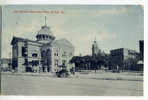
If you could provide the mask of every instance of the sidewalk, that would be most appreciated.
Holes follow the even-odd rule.
[[[131,81],[143,81],[143,75],[141,75],[142,73],[125,72],[117,73],[107,72],[101,71],[97,71],[99,72],[94,73],[96,72],[92,72],[86,73],[76,72],[75,75],[70,75],[69,78],[77,78],[86,79],[90,79],[105,80],[116,80]],[[53,77],[57,78],[55,74],[56,73],[16,73],[6,72],[2,72],[1,75],[7,75],[22,76],[27,76],[42,77],[51,77],[55,78]]]
[[[75,77],[80,78],[87,78],[91,79],[106,80],[117,80],[132,81],[143,81],[143,75],[141,75],[141,73],[126,72],[116,73],[109,72],[105,72],[101,71],[103,72],[99,71],[101,72],[93,73],[91,72],[87,74],[76,73]]]
[[[56,75],[52,73],[27,73],[29,72],[25,73],[19,73],[5,72],[1,72],[1,75],[9,75],[22,76],[38,76],[42,77],[47,76],[45,77],[49,76],[47,77],[52,77]]]

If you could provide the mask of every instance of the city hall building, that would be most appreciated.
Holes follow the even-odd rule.
[[[12,42],[11,40],[12,50],[12,69],[18,72],[56,72],[62,69],[66,69],[69,70],[74,67],[73,64],[70,63],[70,61],[74,54],[74,46],[66,39],[64,39],[56,40],[55,37],[48,26],[47,26],[45,21],[45,25],[41,27],[36,36],[36,40],[31,40],[19,37],[13,37]]]

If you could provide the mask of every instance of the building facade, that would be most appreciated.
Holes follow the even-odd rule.
[[[10,71],[11,69],[11,59],[9,58],[2,58],[4,59],[0,59],[0,63],[1,67],[0,65],[0,71],[5,72],[6,71]]]
[[[55,37],[48,26],[45,23],[45,25],[41,27],[36,36],[36,40],[31,40],[18,37],[13,37],[11,44],[12,46],[12,67],[15,71],[20,72],[56,72],[64,68],[68,70],[69,70],[74,66],[69,62],[72,57],[73,57],[74,53],[74,47],[69,41],[65,39],[55,40]]]
[[[144,40],[140,40],[139,42],[139,46],[140,56],[141,59],[139,60],[143,60],[144,58]]]
[[[125,48],[118,48],[120,49],[115,49],[110,51],[111,61],[114,65],[119,65],[117,66],[123,67],[124,66],[124,62],[129,59],[135,59],[137,57],[138,53],[134,50],[129,49]]]

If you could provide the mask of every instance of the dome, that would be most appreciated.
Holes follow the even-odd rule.
[[[45,25],[46,26],[42,26],[40,30],[38,31],[38,35],[39,35],[43,34],[53,36],[52,31],[51,33],[50,27],[49,27]]]
[[[50,27],[49,27],[45,25],[43,26],[42,26],[40,30],[39,29],[37,36],[36,34],[37,41],[41,42],[46,43],[50,42],[55,39],[55,37],[52,32],[51,33]]]

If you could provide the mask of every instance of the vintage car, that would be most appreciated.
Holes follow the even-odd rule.
[[[57,72],[56,73],[57,78],[58,77],[62,77],[60,78],[64,77],[68,77],[69,75],[68,71],[65,69],[63,69],[61,70]]]

